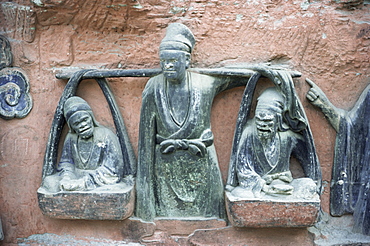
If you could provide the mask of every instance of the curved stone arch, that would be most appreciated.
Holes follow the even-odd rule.
[[[65,101],[76,94],[78,86],[83,79],[83,75],[92,70],[80,70],[82,71],[75,72],[69,80],[64,89],[55,112],[52,124],[50,131],[43,163],[42,179],[49,175],[53,174],[55,172],[55,168],[57,164],[58,152],[58,148],[62,131],[65,121],[63,114],[63,109]],[[124,122],[118,106],[114,98],[114,96],[105,78],[94,78],[99,85],[108,103],[112,115],[124,160],[123,176],[136,174],[136,159],[130,142],[128,136]]]
[[[311,165],[302,166],[303,169],[306,176],[318,182],[319,194],[322,190],[321,181],[322,175],[319,161],[317,156],[312,133],[308,123],[307,116],[305,115],[303,107],[297,98],[292,80],[292,74],[285,72],[279,72],[278,75],[285,73],[286,77],[276,78],[272,81],[275,85],[285,96],[288,95],[285,100],[289,100],[290,107],[284,107],[294,112],[294,115],[287,115],[291,117],[289,126],[296,132],[301,132],[303,137],[308,144],[308,152],[310,155]],[[251,104],[253,99],[253,95],[259,79],[261,75],[259,73],[255,73],[250,78],[245,88],[239,111],[234,135],[232,151],[230,158],[228,175],[227,180],[227,186],[235,186],[237,182],[235,166],[237,149],[240,143],[240,139],[245,125],[249,117],[251,110]],[[279,80],[283,82],[279,84]]]

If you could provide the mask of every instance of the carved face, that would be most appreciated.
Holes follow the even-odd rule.
[[[182,51],[170,50],[164,50],[160,51],[160,63],[164,76],[170,81],[180,81],[185,78],[186,69],[188,68],[190,61],[190,55],[187,53]]]
[[[91,115],[87,112],[83,111],[79,111],[72,115],[70,119],[69,120],[69,124],[72,129],[82,138],[87,139],[93,136],[94,127]]]
[[[258,136],[265,139],[271,138],[276,135],[277,123],[277,119],[276,114],[277,113],[272,110],[266,109],[258,109],[257,107],[256,112],[256,116],[255,114],[257,132]]]

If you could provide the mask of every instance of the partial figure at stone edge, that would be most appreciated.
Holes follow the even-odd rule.
[[[249,119],[250,110],[255,85],[247,85],[243,97],[236,127],[226,190],[236,197],[246,199],[265,198],[273,196],[284,199],[289,197],[283,195],[292,195],[292,198],[305,199],[311,199],[321,191],[321,171],[308,122],[298,98],[295,93],[293,83],[289,74],[284,71],[275,71],[259,70],[262,74],[269,78],[275,83],[275,87],[266,89],[258,98],[254,119]],[[293,155],[301,164],[306,178],[293,179],[290,169],[290,159]]]
[[[215,96],[221,91],[245,84],[247,80],[225,77],[213,77],[188,71],[195,39],[190,30],[185,25],[174,23],[168,26],[166,34],[160,45],[160,63],[163,73],[152,78],[148,82],[143,92],[139,136],[139,147],[136,189],[137,198],[135,215],[143,220],[150,221],[157,217],[225,217],[223,186],[215,149],[213,143],[213,136],[210,126],[210,118],[212,102]]]
[[[9,40],[4,36],[0,34],[0,117],[7,119],[19,118],[23,118],[28,115],[28,114],[32,108],[32,101],[31,97],[29,93],[29,80],[24,71],[19,68],[11,67],[13,60],[13,56],[11,50],[11,46]],[[4,236],[2,228],[1,219],[0,221],[0,240],[3,240]]]
[[[4,239],[4,236],[3,227],[1,223],[1,218],[0,221],[0,241]]]
[[[0,117],[7,119],[18,118],[22,118],[26,117],[32,108],[32,100],[29,91],[29,80],[26,74],[22,69],[15,67],[11,67],[13,56],[11,52],[11,47],[9,42],[6,37],[0,35]]]
[[[366,140],[370,137],[370,84],[366,87],[352,109],[348,111],[335,107],[329,100],[325,94],[313,81],[306,79],[307,82],[311,87],[306,96],[309,101],[320,109],[333,127],[337,133],[335,147],[334,160],[332,172],[331,190],[330,197],[330,213],[334,216],[339,216],[353,213],[354,217],[354,231],[359,232],[363,234],[370,235],[370,216],[369,212],[370,206],[370,180],[370,142]]]
[[[45,177],[41,187],[47,191],[53,193],[61,191],[88,191],[101,187],[107,190],[114,188],[114,186],[105,186],[110,185],[118,184],[122,178],[123,160],[120,146],[116,135],[110,130],[97,122],[90,107],[84,99],[75,96],[67,99],[63,110],[65,118],[70,130],[65,139],[61,157],[55,174]]]
[[[2,35],[0,35],[0,69],[6,68],[11,66],[13,61],[13,55],[12,55],[10,43],[6,37]]]
[[[1,220],[0,221],[0,240],[3,240],[4,238],[4,233],[3,232]]]

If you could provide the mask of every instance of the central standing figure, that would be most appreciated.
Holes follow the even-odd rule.
[[[139,151],[136,188],[137,192],[136,216],[146,221],[150,221],[157,217],[225,217],[222,180],[215,149],[213,143],[213,135],[211,130],[210,117],[213,99],[220,92],[229,88],[245,84],[229,77],[213,77],[186,71],[190,64],[191,54],[195,41],[193,34],[186,26],[178,23],[169,24],[165,37],[160,44],[160,64],[163,72],[149,80],[143,92],[139,139]]]

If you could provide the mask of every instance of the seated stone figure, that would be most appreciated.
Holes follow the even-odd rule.
[[[50,192],[69,191],[85,191],[92,190],[98,187],[115,184],[121,181],[123,162],[122,154],[117,136],[110,130],[103,126],[99,125],[95,119],[91,109],[87,102],[81,98],[76,96],[68,98],[64,105],[64,116],[70,129],[65,139],[60,161],[55,174],[45,177],[42,187]]]
[[[274,87],[265,90],[258,98],[254,118],[248,120],[242,132],[236,154],[236,162],[234,166],[236,177],[235,188],[229,185],[225,188],[233,195],[237,197],[248,198],[253,198],[260,197],[264,195],[290,195],[294,194],[302,198],[310,198],[317,193],[317,188],[315,182],[309,178],[302,178],[294,180],[290,168],[290,159],[292,155],[303,165],[309,165],[310,161],[310,155],[305,153],[307,149],[305,139],[301,133],[292,131],[287,125],[283,116],[285,99],[281,92]]]

